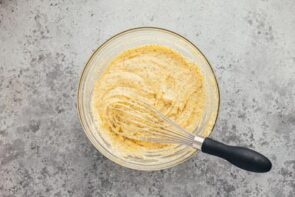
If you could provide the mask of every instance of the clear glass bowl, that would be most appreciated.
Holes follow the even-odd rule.
[[[92,115],[91,108],[91,103],[92,93],[95,81],[99,78],[105,67],[118,55],[125,50],[138,47],[144,45],[156,44],[166,46],[178,52],[191,61],[198,65],[204,76],[205,89],[207,97],[205,107],[205,115],[203,118],[203,125],[195,132],[205,137],[210,134],[215,124],[217,118],[219,107],[219,91],[217,82],[213,71],[207,59],[197,47],[189,41],[180,35],[165,29],[150,27],[144,27],[127,30],[114,36],[101,45],[92,55],[86,65],[82,73],[79,85],[78,94],[78,109],[82,126],[87,136],[94,146],[106,157],[120,165],[133,169],[149,171],[163,169],[171,167],[183,162],[193,156],[197,151],[193,148],[182,146],[175,147],[173,151],[169,150],[161,150],[161,154],[152,151],[145,153],[144,157],[136,156],[124,156],[115,153],[107,142],[100,133],[99,129],[95,123],[95,119]]]

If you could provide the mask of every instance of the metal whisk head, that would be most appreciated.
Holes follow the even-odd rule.
[[[168,144],[181,144],[189,146],[193,145],[195,136],[187,131],[181,127],[176,123],[167,117],[159,111],[150,105],[142,101],[134,100],[130,99],[126,101],[117,101],[109,105],[107,109],[107,114],[111,126],[113,131],[120,135],[133,139],[152,142]]]

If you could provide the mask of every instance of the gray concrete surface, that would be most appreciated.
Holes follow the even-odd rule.
[[[266,0],[260,1],[249,0],[241,1],[171,1],[93,0],[61,1],[18,1],[0,0],[0,7],[0,196],[135,196],[246,196],[265,196],[290,197],[295,196],[295,35],[295,1]],[[180,33],[198,45],[212,63],[220,85],[222,99],[219,119],[212,136],[227,143],[244,145],[257,149],[269,157],[274,164],[271,172],[264,174],[249,173],[235,168],[225,161],[201,154],[176,167],[161,171],[147,173],[123,168],[105,158],[91,145],[81,129],[76,110],[76,93],[80,74],[88,58],[99,45],[115,33],[138,26],[156,26],[166,28]]]

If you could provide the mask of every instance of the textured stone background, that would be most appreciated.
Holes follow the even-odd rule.
[[[52,1],[18,1],[0,0],[0,196],[155,196],[278,196],[295,196],[295,35],[295,1],[266,0],[262,1],[251,0],[239,1],[167,1],[102,0]],[[257,149],[269,157],[274,164],[271,172],[264,174],[249,173],[235,168],[225,161],[201,154],[178,166],[167,170],[146,173],[123,168],[105,158],[92,146],[81,129],[76,110],[76,94],[80,74],[89,57],[96,48],[109,37],[123,30],[139,26],[157,26],[175,31],[183,35],[199,46],[211,62],[217,75],[221,90],[221,109],[218,122],[212,136],[227,143],[244,145]]]

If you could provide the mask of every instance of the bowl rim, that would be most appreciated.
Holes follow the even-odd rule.
[[[82,82],[85,74],[90,62],[94,56],[100,51],[110,42],[114,39],[119,37],[124,34],[136,31],[153,30],[160,31],[171,34],[178,37],[186,42],[190,44],[202,55],[209,67],[213,75],[214,80],[216,85],[218,102],[217,105],[216,116],[210,132],[209,137],[213,132],[215,127],[219,116],[220,106],[220,90],[217,78],[212,66],[207,58],[204,54],[196,45],[186,38],[178,33],[164,28],[159,27],[147,26],[142,26],[140,27],[136,27],[124,30],[112,36],[105,41],[97,48],[94,50],[84,66],[82,71],[80,75],[78,88],[77,93],[77,101],[76,106],[78,113],[81,126],[89,141],[90,141],[97,151],[107,158],[120,166],[135,170],[148,171],[156,171],[170,168],[180,164],[188,160],[194,156],[198,151],[194,151],[188,156],[182,160],[176,162],[169,165],[165,164],[161,164],[153,166],[149,166],[149,169],[135,164],[128,165],[128,162],[121,160],[120,161],[112,155],[107,152],[100,150],[104,147],[97,147],[96,143],[92,140],[92,136],[90,136],[90,131],[87,129],[82,117],[82,110],[80,104],[81,103],[80,98],[82,95]],[[133,166],[136,165],[136,168]]]

